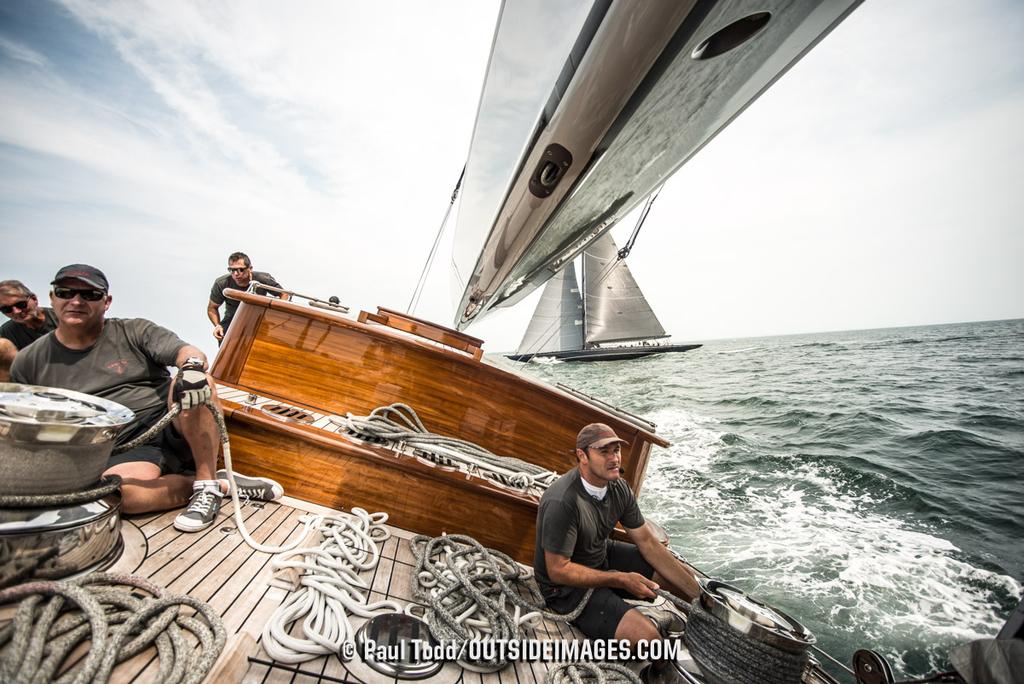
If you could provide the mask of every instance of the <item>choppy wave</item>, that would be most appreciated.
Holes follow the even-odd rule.
[[[1020,482],[1024,481],[1024,394],[1020,390],[1024,320],[892,330],[710,342],[694,353],[652,357],[644,363],[572,364],[534,369],[550,380],[564,382],[655,421],[674,446],[652,453],[640,506],[668,530],[676,548],[706,572],[731,581],[798,618],[816,634],[822,647],[846,662],[856,648],[871,648],[886,654],[900,677],[922,676],[947,665],[950,649],[958,643],[994,635],[1020,598],[1024,576],[1024,522],[1019,514]]]
[[[856,634],[854,647],[881,649],[901,669],[920,672],[944,667],[950,648],[961,642],[993,635],[1006,617],[998,609],[1015,602],[1022,585],[1014,578],[971,563],[957,546],[928,529],[919,529],[886,512],[888,501],[920,498],[916,491],[857,464],[789,455],[758,456],[748,445],[728,442],[713,422],[706,424],[692,414],[682,421],[660,414],[657,419],[675,440],[669,456],[649,472],[642,501],[646,509],[653,510],[683,553],[712,575],[725,578],[797,616],[820,637],[825,650],[850,653],[846,638],[834,634]],[[931,636],[922,642],[922,630]]]

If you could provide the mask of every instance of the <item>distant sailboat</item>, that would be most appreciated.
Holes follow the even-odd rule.
[[[617,258],[618,249],[609,233],[585,247],[583,258],[583,296],[577,282],[573,261],[548,282],[517,352],[507,357],[517,361],[528,361],[535,357],[550,357],[574,361],[622,360],[663,353],[688,351],[703,346],[698,344],[672,345],[647,342],[669,337],[641,291],[625,262]]]

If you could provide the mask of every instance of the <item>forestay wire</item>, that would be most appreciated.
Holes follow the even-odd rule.
[[[456,185],[452,193],[450,202],[436,236],[433,245],[427,258],[413,294],[407,309],[407,311],[410,315],[414,314],[424,287],[427,275],[434,259],[443,233],[453,207],[458,195],[465,173],[466,167],[464,166]]]

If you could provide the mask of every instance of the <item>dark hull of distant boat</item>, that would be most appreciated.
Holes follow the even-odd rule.
[[[701,347],[701,344],[681,344],[679,345],[645,346],[633,347],[613,347],[538,353],[508,355],[507,358],[522,362],[527,362],[536,357],[555,358],[565,361],[609,361],[626,360],[644,357],[657,354],[688,351]]]

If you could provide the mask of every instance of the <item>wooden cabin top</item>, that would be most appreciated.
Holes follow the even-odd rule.
[[[414,408],[429,430],[476,443],[499,455],[513,456],[563,473],[575,464],[574,449],[576,433],[586,423],[605,422],[629,443],[623,454],[624,475],[639,489],[652,445],[668,446],[668,442],[644,424],[565,391],[482,362],[482,340],[431,322],[383,308],[374,313],[361,312],[356,319],[331,311],[276,298],[228,290],[225,295],[241,302],[210,372],[219,382],[328,413],[366,415],[379,406],[402,402]]]

